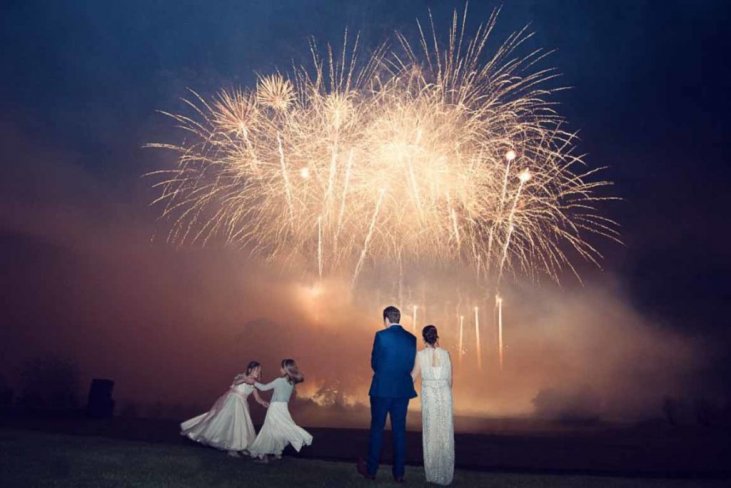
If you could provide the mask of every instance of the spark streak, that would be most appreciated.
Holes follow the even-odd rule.
[[[481,342],[480,336],[479,315],[479,308],[474,306],[475,328],[476,349],[478,369],[482,372],[482,363]]]
[[[502,305],[503,299],[497,294],[495,298],[497,310],[498,337],[499,367],[501,371],[503,370],[504,356],[503,332],[502,313]]]
[[[277,140],[278,150],[281,168],[282,180],[283,180],[285,193],[289,210],[290,223],[294,223],[293,221],[294,215],[292,197],[292,191],[287,169],[286,167],[285,158],[281,137],[277,133]]]
[[[322,279],[323,269],[323,260],[322,237],[322,216],[320,216],[317,221],[318,225],[318,274],[320,279]]]
[[[464,348],[464,316],[460,314],[459,319],[459,363],[462,364],[462,359],[465,353]]]
[[[370,223],[369,229],[364,242],[359,260],[358,261],[353,276],[353,281],[351,286],[354,286],[359,274],[365,258],[368,252],[369,244],[372,238],[375,226],[381,207],[385,193],[385,189],[380,189],[380,196],[378,201]]]

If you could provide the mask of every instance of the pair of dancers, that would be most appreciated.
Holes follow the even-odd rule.
[[[281,363],[281,376],[266,384],[259,383],[262,367],[257,361],[250,361],[245,372],[236,376],[228,391],[219,398],[210,410],[181,424],[181,434],[199,443],[227,451],[230,456],[239,457],[242,453],[247,454],[262,462],[267,462],[271,456],[279,460],[284,449],[288,444],[298,451],[304,446],[310,445],[313,439],[309,433],[297,425],[292,418],[287,405],[296,384],[305,380],[294,359],[284,359]],[[248,399],[252,392],[256,402],[268,409],[261,431],[256,435],[249,411]],[[259,392],[273,390],[273,394],[269,402],[262,399]]]

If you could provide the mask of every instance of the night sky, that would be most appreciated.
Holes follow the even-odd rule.
[[[161,231],[157,209],[147,206],[156,195],[142,175],[170,163],[170,155],[142,148],[148,141],[175,140],[170,124],[155,110],[178,110],[188,87],[209,96],[222,87],[251,86],[257,75],[307,59],[307,36],[339,44],[344,26],[360,31],[366,47],[374,47],[396,29],[410,31],[429,7],[445,27],[453,8],[463,9],[463,2],[359,0],[191,1],[134,0],[125,2],[5,0],[0,17],[0,107],[0,263],[0,369],[10,378],[22,357],[17,350],[53,350],[53,344],[74,344],[68,348],[94,347],[66,331],[80,322],[104,318],[75,316],[62,302],[76,302],[87,288],[123,285],[106,282],[104,273],[95,273],[97,252],[106,256],[104,268],[124,272],[127,257],[155,276],[138,277],[155,283],[147,291],[164,290],[168,281],[196,281],[204,264],[188,264],[182,270],[171,254],[177,252],[154,237]],[[726,1],[555,0],[504,1],[496,33],[498,39],[528,23],[535,34],[530,46],[556,50],[549,60],[563,75],[560,83],[573,88],[560,94],[561,112],[581,135],[580,149],[591,166],[609,166],[603,175],[616,183],[611,192],[623,200],[605,204],[603,212],[621,223],[624,247],[602,240],[595,242],[606,257],[603,271],[588,271],[588,280],[607,272],[616,278],[635,307],[660,326],[709,341],[717,347],[707,375],[722,378],[731,371],[729,222],[731,163],[729,148],[731,71],[729,65],[731,3]],[[498,2],[474,0],[469,6],[471,26],[485,19]],[[175,297],[162,297],[164,307],[175,307]]]

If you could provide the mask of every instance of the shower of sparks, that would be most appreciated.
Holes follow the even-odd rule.
[[[576,135],[566,130],[551,98],[558,89],[547,86],[558,74],[551,68],[537,68],[548,54],[539,49],[521,58],[516,51],[533,35],[523,29],[511,35],[491,53],[486,48],[497,19],[497,11],[470,36],[465,31],[466,10],[462,17],[455,12],[446,40],[440,40],[430,14],[427,26],[418,23],[419,36],[413,42],[397,33],[393,49],[382,47],[363,57],[357,41],[346,33],[341,52],[311,43],[312,65],[296,67],[288,74],[262,75],[253,90],[225,90],[209,100],[193,92],[189,115],[167,113],[187,135],[180,144],[149,144],[177,152],[176,168],[155,173],[164,217],[171,220],[170,241],[207,244],[214,237],[284,263],[310,261],[318,274],[349,272],[354,287],[362,270],[377,261],[464,262],[474,267],[478,276],[499,283],[504,274],[557,277],[560,269],[574,269],[568,249],[597,264],[600,254],[585,238],[594,233],[617,240],[616,224],[597,212],[598,190],[610,183],[593,179],[599,168],[587,169],[575,149]]]

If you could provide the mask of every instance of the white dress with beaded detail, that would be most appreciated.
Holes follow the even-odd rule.
[[[451,376],[452,372],[450,357],[447,351],[438,347],[436,348],[425,348],[417,353],[417,361],[419,362],[422,385],[421,398],[424,466],[427,482],[448,485],[452,482],[453,477],[455,456],[454,451],[454,436],[452,406]]]

